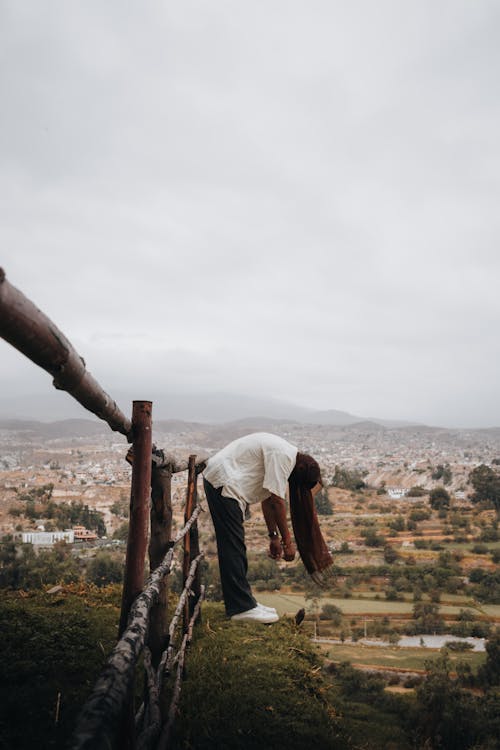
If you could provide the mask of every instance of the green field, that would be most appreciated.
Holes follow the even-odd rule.
[[[456,542],[452,540],[451,542],[447,543],[442,543],[446,550],[451,550],[455,549],[463,552],[468,554],[477,555],[471,549],[477,544],[483,544],[491,551],[500,549],[500,541],[488,542]],[[489,560],[488,554],[484,555],[478,555],[478,558],[484,557]]]
[[[339,607],[345,615],[353,615],[367,614],[383,616],[400,615],[412,615],[414,605],[412,601],[388,601],[384,599],[377,600],[370,597],[362,598],[351,598],[347,599],[322,596],[319,600],[320,609],[324,604],[333,604]],[[296,593],[266,592],[259,592],[258,597],[259,601],[265,605],[275,607],[280,615],[295,614],[299,609],[304,608],[309,612],[313,606],[311,600],[306,600],[303,594]],[[460,605],[453,605],[445,604],[440,607],[440,612],[445,615],[458,615],[460,609],[472,605],[464,599]],[[495,609],[493,604],[487,609]],[[500,611],[500,606],[495,607]]]
[[[364,646],[358,643],[350,644],[317,644],[323,654],[333,661],[349,661],[354,664],[358,664],[389,667],[394,668],[424,670],[426,662],[433,661],[439,658],[440,650],[434,650],[418,648],[377,647]],[[459,661],[467,662],[475,670],[486,660],[486,653],[475,653],[467,652],[459,653],[449,652],[450,660],[453,664]]]
[[[496,619],[500,619],[500,605],[488,604],[483,604],[477,607],[479,610],[488,616]]]

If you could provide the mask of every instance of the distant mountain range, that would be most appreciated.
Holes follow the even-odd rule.
[[[51,422],[45,422],[33,420],[0,419],[0,431],[5,431],[15,433],[19,435],[33,435],[37,437],[49,439],[81,437],[91,437],[101,435],[111,435],[110,429],[107,424],[97,419],[77,419],[59,420]]]
[[[334,409],[328,410],[315,410],[276,399],[268,399],[227,393],[181,394],[135,394],[136,398],[145,398],[153,401],[153,420],[177,420],[207,424],[221,424],[244,420],[254,420],[256,424],[266,420],[292,422],[321,425],[348,426],[363,422],[369,422],[387,427],[397,427],[408,426],[416,423],[378,418],[369,418]],[[63,391],[48,390],[46,394],[39,394],[10,398],[0,398],[0,420],[19,419],[30,421],[52,422],[75,419],[79,421],[92,419],[88,412]],[[127,407],[131,410],[131,394],[119,393],[114,395],[122,411],[127,415]]]
[[[189,433],[206,443],[216,445],[223,444],[250,432],[268,431],[280,434],[284,428],[300,424],[313,424],[289,420],[260,417],[253,417],[222,423],[212,423],[177,420],[155,420],[153,425],[154,435],[170,433]],[[80,418],[46,422],[34,420],[0,419],[0,433],[8,432],[18,439],[35,440],[45,440],[100,437],[109,438],[114,434],[117,441],[126,439],[117,433],[112,433],[106,423],[97,419]],[[389,430],[398,430],[403,440],[403,433],[416,432],[428,435],[431,440],[436,435],[457,435],[465,431],[458,429],[451,429],[419,425],[393,425],[385,426],[374,421],[360,421],[343,425],[323,424],[323,429],[328,429],[331,434],[349,433],[361,435]],[[500,438],[500,428],[483,428],[476,430],[468,430],[464,432],[486,433],[496,438]],[[314,423],[321,429],[321,423]]]

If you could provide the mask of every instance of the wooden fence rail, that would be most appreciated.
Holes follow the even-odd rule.
[[[188,462],[181,462],[152,445],[152,403],[148,401],[133,401],[132,420],[127,419],[116,404],[87,370],[84,361],[58,327],[21,292],[7,281],[4,270],[0,268],[0,336],[52,376],[54,386],[69,393],[83,406],[108,424],[112,430],[122,433],[132,445],[126,458],[132,465],[130,519],[119,632],[120,638],[80,716],[72,741],[74,750],[96,750],[152,748],[157,741],[162,749],[167,747],[178,705],[186,649],[192,637],[194,623],[199,618],[204,592],[200,584],[199,563],[203,556],[199,551],[197,525],[200,508],[197,504],[197,476],[204,464],[191,455]],[[184,527],[172,541],[171,477],[173,473],[188,469],[188,484]],[[170,626],[167,617],[167,578],[171,569],[175,546],[182,538],[184,542],[182,562],[184,588]],[[135,719],[132,696],[137,660],[142,652],[144,657],[146,693],[144,703]],[[161,711],[160,698],[164,678],[177,665],[177,672],[169,712]],[[176,628],[182,614],[183,618],[183,637],[178,652],[174,654]],[[143,589],[145,560],[149,535],[150,578]]]
[[[125,435],[132,442],[131,421],[126,418],[112,399],[86,369],[85,361],[75,350],[66,337],[50,319],[42,312],[20,291],[7,281],[5,271],[0,267],[0,335],[13,346],[35,363],[54,376],[53,384],[58,389],[66,391],[88,410],[107,422],[111,429]]]

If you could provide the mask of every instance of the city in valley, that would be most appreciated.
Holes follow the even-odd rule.
[[[342,427],[253,420],[220,425],[161,421],[155,426],[153,441],[157,446],[183,460],[192,454],[205,458],[241,435],[256,431],[274,432],[315,457],[320,464],[325,486],[331,485],[337,466],[360,474],[367,489],[377,491],[377,503],[387,499],[395,512],[412,504],[411,488],[419,487],[427,492],[444,483],[455,504],[467,507],[467,498],[472,492],[468,479],[470,472],[480,464],[493,465],[500,460],[500,428],[464,430],[414,426],[391,428],[367,422]],[[125,458],[128,447],[125,439],[100,423],[87,420],[69,420],[51,423],[0,420],[0,533],[17,535],[44,526],[43,522],[11,514],[13,508],[24,509],[19,496],[44,485],[53,485],[51,496],[55,503],[81,502],[102,514],[108,538],[112,536],[120,522],[119,515],[111,510],[118,503],[129,503],[131,469]],[[174,475],[173,498],[175,506],[182,506],[186,475]],[[344,497],[329,486],[329,494],[334,505]],[[445,468],[444,482],[439,467]]]
[[[193,454],[204,459],[233,439],[250,432],[267,431],[280,435],[303,451],[315,456],[321,466],[326,496],[333,512],[322,517],[322,528],[332,550],[339,552],[346,543],[358,554],[340,558],[343,565],[352,566],[360,557],[371,561],[380,556],[383,545],[368,547],[362,529],[372,528],[400,554],[419,553],[423,559],[436,557],[432,550],[424,550],[426,540],[461,538],[461,544],[478,539],[485,524],[497,524],[494,506],[472,504],[469,499],[474,492],[469,480],[471,471],[482,465],[494,468],[500,461],[500,429],[461,430],[420,426],[386,427],[374,422],[362,422],[348,426],[314,425],[291,422],[253,419],[215,425],[174,421],[158,421],[154,427],[153,444],[182,460]],[[49,533],[74,531],[73,527],[61,528],[61,519],[44,517],[44,504],[50,499],[51,505],[81,505],[101,515],[100,527],[91,531],[79,522],[75,533],[65,538],[88,553],[93,547],[112,546],[127,518],[130,493],[131,468],[125,459],[128,447],[125,439],[99,422],[87,420],[69,420],[51,423],[4,420],[0,425],[0,534],[23,540],[50,543]],[[261,513],[254,507],[246,527],[248,547],[253,552],[266,551],[267,538]],[[186,488],[186,471],[173,476],[172,497],[176,522],[181,521]],[[449,495],[446,517],[429,507],[429,495],[436,487],[443,487]],[[424,509],[429,516],[407,526],[406,518],[416,507]],[[201,525],[213,536],[208,512],[202,516]],[[391,521],[401,516],[405,519],[404,529],[391,528]],[[475,563],[474,552],[467,550],[461,565]],[[483,555],[478,559],[483,567],[491,566],[491,560]],[[355,482],[351,485],[342,480],[343,472]]]

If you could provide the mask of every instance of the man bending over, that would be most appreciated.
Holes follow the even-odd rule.
[[[233,620],[254,621],[264,623],[276,622],[279,618],[276,610],[259,604],[253,596],[247,578],[248,566],[243,525],[248,505],[260,502],[270,537],[269,557],[291,561],[295,558],[296,544],[307,571],[317,584],[324,585],[325,573],[331,572],[332,559],[320,531],[313,498],[322,485],[319,465],[312,457],[298,452],[297,448],[278,436],[263,432],[247,435],[232,442],[209,459],[204,474],[204,487],[216,534],[221,582],[226,612]],[[288,528],[285,499],[287,482],[289,487],[290,509],[295,543]]]

